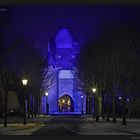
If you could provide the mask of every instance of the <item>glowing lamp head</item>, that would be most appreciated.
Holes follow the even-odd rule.
[[[48,92],[46,92],[45,95],[48,96]]]
[[[94,94],[96,92],[96,88],[94,88],[92,90]]]
[[[28,80],[27,79],[23,79],[22,81],[23,85],[27,85]]]
[[[63,98],[62,102],[65,103],[65,100]]]
[[[83,98],[83,96],[80,97]]]
[[[119,100],[123,99],[121,98],[123,97],[119,97]]]

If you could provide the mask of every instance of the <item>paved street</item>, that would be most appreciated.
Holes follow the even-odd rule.
[[[27,125],[23,125],[23,118],[19,119],[18,118],[16,123],[16,117],[14,120],[14,118],[8,121],[8,126],[3,128],[3,124],[1,120],[0,127],[0,135],[25,135],[44,136],[62,136],[87,135],[111,135],[132,136],[130,137],[137,136],[140,140],[140,120],[136,119],[127,120],[127,125],[122,125],[121,123],[121,119],[116,118],[118,119],[116,123],[108,122],[105,121],[100,118],[100,122],[96,122],[92,117],[93,116],[69,115],[52,115],[48,116],[39,116],[35,118],[31,118],[27,120]]]
[[[59,115],[61,116],[51,116],[51,119],[47,122],[45,122],[45,126],[41,128],[33,133],[31,134],[34,135],[47,135],[45,136],[50,135],[48,136],[53,135],[51,136],[58,135],[74,135],[78,134],[79,130],[80,130],[80,126],[83,124],[84,120],[84,118],[79,115],[71,116],[73,115],[69,116],[63,116]]]
[[[44,123],[44,126],[39,129],[38,130],[33,132],[32,135],[47,135],[51,136],[58,135],[96,135],[140,135],[140,120],[129,120],[128,119],[126,127],[121,124],[121,120],[118,119],[117,123],[107,122],[104,120],[100,120],[100,122],[95,122],[95,120],[91,117],[87,117],[78,115],[76,116],[51,116],[50,120]]]

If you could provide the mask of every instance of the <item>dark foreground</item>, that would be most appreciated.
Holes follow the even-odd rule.
[[[63,115],[64,116],[58,115],[60,116],[51,116],[49,121],[44,122],[45,126],[32,133],[32,135],[37,135],[46,136],[44,135],[49,136],[47,135],[52,136],[57,136],[58,134],[58,136],[62,135],[60,136],[69,135],[77,135],[79,131],[80,126],[81,126],[84,121],[84,118],[83,117],[79,115],[73,116],[74,115],[69,116]]]

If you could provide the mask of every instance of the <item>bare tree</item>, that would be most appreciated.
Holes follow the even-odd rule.
[[[4,89],[5,93],[5,100],[4,115],[5,113],[4,121],[4,125],[6,128],[7,124],[7,103],[8,91],[10,87],[9,87],[13,78],[15,74],[15,64],[13,59],[11,59],[11,54],[12,56],[13,52],[17,47],[16,41],[17,43],[16,36],[16,29],[15,31],[12,25],[12,20],[10,10],[9,8],[7,11],[0,15],[0,48],[0,72],[2,87]]]
[[[84,86],[86,86],[89,91],[95,86],[97,87],[98,93],[97,95],[100,96],[104,89],[106,91],[105,93],[107,96],[107,102],[106,100],[107,109],[106,114],[107,112],[107,120],[109,120],[109,101],[110,101],[109,97],[111,94],[112,98],[112,110],[113,122],[116,122],[116,86],[120,87],[123,93],[122,102],[123,111],[122,120],[122,124],[126,125],[126,98],[130,92],[131,93],[136,94],[139,90],[138,86],[139,80],[139,60],[139,51],[138,47],[140,43],[139,40],[140,35],[138,30],[137,30],[132,26],[120,24],[121,25],[106,26],[101,37],[98,41],[92,41],[87,44],[84,48],[81,48],[79,55],[77,66],[78,75]],[[100,112],[95,112],[98,114]],[[97,105],[98,106],[98,102]]]
[[[48,91],[53,83],[55,76],[55,72],[53,68],[51,67],[53,66],[47,66],[49,67],[45,67],[43,70],[42,77],[42,82],[41,80],[42,86],[42,90],[44,91]]]

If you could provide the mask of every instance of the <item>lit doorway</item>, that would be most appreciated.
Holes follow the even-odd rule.
[[[74,110],[74,108],[72,107],[74,107],[72,98],[68,95],[67,94],[63,95],[61,98],[60,96],[58,103],[59,101],[59,111],[62,112],[73,112]]]

